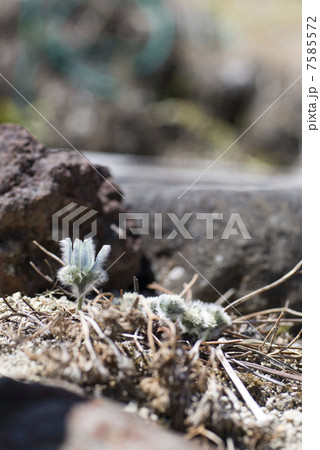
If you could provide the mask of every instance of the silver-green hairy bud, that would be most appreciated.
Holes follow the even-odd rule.
[[[157,297],[148,297],[147,300],[152,311],[161,318],[170,320],[174,322],[182,315],[185,313],[186,308],[186,304],[183,298],[182,298],[177,295],[173,295],[163,294]]]
[[[77,299],[77,311],[81,309],[85,294],[91,291],[94,287],[108,280],[107,272],[102,268],[110,253],[111,245],[104,245],[95,258],[95,247],[92,238],[86,239],[82,241],[77,238],[72,245],[71,238],[67,238],[60,241],[63,262],[65,263],[65,266],[59,270],[57,276],[61,283],[66,286],[71,288],[74,295]]]
[[[219,332],[224,328],[232,324],[230,316],[224,311],[223,307],[214,303],[207,303],[197,300],[187,302],[178,295],[163,294],[157,297],[148,297],[143,298],[150,308],[159,318],[164,320],[168,319],[175,323],[182,334],[197,340],[199,339],[206,340],[215,338],[219,336]],[[140,294],[125,293],[122,299],[115,299],[113,302],[118,305],[122,310],[126,310]],[[137,304],[143,309],[142,302]]]
[[[206,303],[199,300],[190,302],[186,312],[181,318],[180,322],[180,326],[183,333],[204,340],[212,339],[218,337],[220,330],[232,324],[231,319],[221,306],[214,303]]]

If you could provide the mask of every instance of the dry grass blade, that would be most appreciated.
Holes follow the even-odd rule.
[[[146,364],[149,364],[150,360],[144,350],[141,344],[139,343],[138,336],[139,329],[137,329],[133,336],[133,339],[137,348],[141,355],[143,359]]]
[[[81,320],[82,329],[84,337],[84,342],[89,354],[93,360],[97,360],[97,357],[93,347],[92,343],[90,339],[90,334],[88,325],[86,322],[83,311],[79,311],[80,320]]]
[[[13,308],[10,304],[5,298],[1,298],[1,299],[6,305],[13,313],[18,313],[18,311]]]
[[[52,266],[49,262],[47,258],[45,258],[44,261],[50,272],[51,276],[51,278],[54,278],[55,275],[54,270]]]
[[[225,448],[223,440],[217,435],[211,431],[208,430],[202,425],[195,427],[190,427],[185,437],[188,440],[190,440],[197,436],[202,436],[206,437],[209,441],[213,442],[216,446],[216,450],[224,450]],[[206,446],[202,447],[206,449]]]
[[[157,290],[164,293],[171,295],[173,295],[175,294],[171,291],[165,288],[158,283],[157,282],[153,282],[147,285],[147,287],[148,289]]]
[[[53,253],[49,251],[44,247],[41,245],[35,240],[32,242],[41,250],[53,259],[60,263],[61,265],[65,266],[65,263],[58,257]]]
[[[152,331],[153,324],[153,320],[157,320],[157,317],[151,310],[142,296],[141,295],[140,300],[141,302],[146,311],[148,317],[147,328],[147,333],[149,346],[154,355],[156,353],[156,349],[154,341],[154,337]]]
[[[217,445],[217,450],[221,450],[225,449],[225,446],[223,440],[215,433],[210,430],[206,429],[203,425],[201,426],[199,426],[197,431],[199,436],[200,435],[201,435],[205,437],[210,441]]]
[[[85,316],[85,320],[87,320],[91,325],[96,332],[100,339],[104,340],[106,336],[105,335],[98,324],[93,318],[89,316]]]
[[[97,355],[95,351],[94,347],[90,338],[90,332],[89,327],[87,321],[88,321],[88,317],[82,312],[84,311],[79,311],[79,312],[81,323],[84,339],[84,343],[89,354],[91,359],[91,366],[94,367],[94,365],[102,376],[103,377],[107,377],[108,375],[108,370],[103,366],[102,362]],[[95,325],[93,329],[96,329]],[[100,330],[102,334],[103,334],[101,330]],[[91,325],[93,325],[92,322]]]
[[[294,268],[285,275],[279,279],[272,283],[256,290],[236,300],[225,307],[225,311],[228,311],[230,308],[234,308],[244,302],[254,297],[275,287],[285,282],[299,271],[302,265],[302,261],[300,261]]]
[[[282,308],[272,308],[264,310],[255,312],[246,315],[242,315],[242,316],[233,320],[233,323],[237,323],[251,319],[257,316],[264,315],[269,315],[273,313],[277,313],[282,311]],[[298,311],[293,310],[289,308],[287,308],[287,313],[292,315],[296,315],[297,316],[302,317],[302,313]]]
[[[35,264],[31,261],[29,261],[29,263],[34,270],[43,278],[50,283],[54,284],[54,281],[50,276],[43,274],[39,268],[37,268]]]
[[[240,363],[244,366],[250,367],[273,375],[280,376],[284,378],[290,379],[295,381],[302,382],[302,376],[300,375],[288,373],[274,369],[264,366],[250,362],[246,361],[245,362],[236,360],[237,359],[232,359],[232,362],[233,361],[240,364]]]
[[[301,329],[295,338],[290,341],[286,346],[281,349],[277,350],[276,351],[271,353],[270,356],[273,356],[283,352],[291,348],[294,343],[300,338],[302,333],[302,329]]]
[[[191,280],[184,288],[180,293],[179,296],[182,297],[190,290],[197,280],[199,276],[198,274],[195,274]]]
[[[273,358],[270,354],[267,354],[260,351],[256,348],[250,347],[252,354],[256,354],[269,361],[269,363],[274,365],[279,368],[283,370],[288,370],[297,374],[297,375],[301,375],[298,371],[291,367],[289,365],[278,359]],[[239,345],[240,344],[236,344],[236,347],[243,349],[248,350],[248,346],[247,346],[243,344]]]
[[[36,314],[45,314],[43,313],[38,311],[30,304],[31,303],[27,301],[25,297],[24,298],[23,296],[21,300]]]
[[[260,350],[262,349],[266,342],[268,342],[269,337],[273,334],[273,337],[269,345],[267,352],[269,353],[269,352],[271,348],[278,330],[278,325],[281,319],[287,310],[289,302],[287,300],[286,303],[281,312],[279,316],[274,324],[270,330],[267,334],[264,340],[261,345]]]
[[[270,420],[268,416],[264,413],[248,391],[226,358],[222,350],[221,346],[219,346],[214,350],[214,354],[219,361],[222,365],[231,380],[248,407],[251,411],[259,423],[260,424],[267,424]]]
[[[97,304],[98,303],[103,303],[100,301],[106,302],[106,304],[104,303],[103,307],[107,307],[112,304],[112,300],[114,299],[114,294],[113,294],[110,292],[104,292],[102,293],[98,293],[96,297],[93,299],[92,304],[93,305]],[[110,297],[110,298],[108,297],[109,295]]]
[[[43,336],[46,332],[47,331],[56,323],[60,320],[61,316],[58,316],[55,318],[46,325],[41,328],[36,332],[32,335],[31,339],[36,338]]]
[[[267,319],[258,319],[250,320],[250,325],[275,324],[274,323],[278,320],[274,318],[269,318]],[[286,318],[282,318],[281,320],[281,324],[284,325],[292,326],[295,324],[302,324],[302,319]],[[248,324],[248,320],[237,320],[238,321],[232,323],[236,324]]]
[[[2,322],[9,320],[13,317],[15,316],[20,317],[28,317],[24,314],[22,313],[18,313],[19,312],[15,313],[12,313],[8,315],[1,318],[0,321],[0,322],[4,321]]]
[[[226,340],[224,341],[224,345],[233,344],[243,342],[243,339],[233,339],[231,340]],[[209,345],[217,345],[221,344],[221,341],[217,340],[215,341],[204,341],[203,344],[204,346]]]
[[[169,335],[169,339],[167,343],[167,347],[171,345],[174,350],[176,343],[176,329],[174,325],[171,321],[167,319],[161,318],[154,314],[145,300],[145,299],[142,295],[139,296],[139,300],[143,306],[146,312],[148,319],[147,326],[147,330],[148,342],[151,349],[154,354],[156,352],[155,343],[155,339],[159,345],[162,346],[160,341],[152,334],[153,321],[163,322],[168,326],[167,333]]]
[[[284,383],[267,376],[260,373],[252,367],[251,368],[247,362],[245,362],[239,361],[235,359],[232,359],[230,360],[241,367],[245,368],[245,369],[250,371],[257,376],[268,382],[271,382],[279,386],[283,387],[287,386]],[[257,366],[262,367],[264,366],[259,366],[259,365]]]
[[[234,442],[233,441],[231,437],[227,437],[226,441],[227,445],[227,450],[235,450]]]
[[[233,288],[231,288],[229,289],[215,301],[216,304],[221,305],[222,305],[229,300],[229,298],[233,296],[235,292],[235,289]]]
[[[134,292],[138,293],[140,292],[139,281],[137,277],[138,276],[133,276],[133,286]]]

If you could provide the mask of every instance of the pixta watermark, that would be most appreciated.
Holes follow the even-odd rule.
[[[235,235],[240,235],[246,240],[253,239],[239,213],[233,211],[228,217],[223,213],[218,212],[214,213],[206,213],[202,212],[194,213],[188,212],[184,213],[182,217],[178,217],[175,213],[170,212],[166,213],[119,213],[119,239],[126,239],[128,231],[135,235],[148,235],[153,234],[154,239],[161,239],[165,238],[169,240],[175,239],[179,235],[185,239],[190,240],[195,238],[186,227],[191,218],[204,223],[206,239],[212,239],[215,237],[226,240]],[[215,235],[215,229],[214,225],[215,221],[225,221],[226,223],[222,233],[219,236]],[[169,218],[171,229],[168,234],[168,226],[165,227],[167,235],[164,237],[164,229],[163,222]],[[132,221],[136,224],[132,227]]]
[[[90,232],[85,235],[84,240],[97,235],[97,223],[96,219],[92,220],[98,213],[98,211],[86,208],[88,207],[78,205],[77,203],[72,202],[62,208],[52,215],[52,239],[57,242],[71,235],[73,239],[80,238],[81,226],[90,222],[91,227]],[[72,226],[72,232],[70,230]]]

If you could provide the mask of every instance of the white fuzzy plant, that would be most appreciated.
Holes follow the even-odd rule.
[[[221,306],[214,303],[207,303],[197,300],[187,302],[181,297],[177,295],[173,295],[163,294],[157,297],[144,297],[136,293],[125,293],[122,298],[115,298],[112,302],[124,310],[129,309],[138,297],[143,297],[150,308],[159,318],[164,320],[168,319],[175,323],[182,333],[193,338],[205,340],[217,337],[221,329],[232,324],[230,317]],[[104,245],[101,249],[97,256],[95,256],[95,247],[92,238],[86,239],[82,241],[76,238],[73,244],[69,237],[60,241],[63,262],[66,265],[58,271],[58,278],[63,285],[71,288],[73,294],[77,299],[77,304],[76,313],[81,309],[85,295],[90,292],[93,288],[108,280],[107,272],[102,268],[110,253],[111,245]],[[138,302],[138,306],[144,311],[142,302]]]
[[[221,306],[214,303],[207,303],[197,300],[187,302],[178,295],[163,294],[157,297],[143,297],[150,308],[160,319],[168,319],[175,323],[180,330],[182,334],[194,339],[208,340],[218,337],[221,330],[226,327],[231,325],[231,319]],[[137,298],[139,294],[135,293],[125,293],[122,298],[116,298],[113,302],[119,305],[121,309],[125,310],[132,305]],[[142,304],[138,303],[142,310],[144,310]]]
[[[77,299],[77,305],[76,312],[82,309],[82,305],[86,294],[90,292],[95,287],[108,280],[107,272],[102,268],[110,253],[111,245],[104,245],[95,258],[95,247],[92,238],[86,239],[82,241],[76,238],[73,244],[69,237],[60,241],[60,245],[62,254],[62,259],[65,266],[58,271],[58,278],[63,285],[71,288],[73,294]]]

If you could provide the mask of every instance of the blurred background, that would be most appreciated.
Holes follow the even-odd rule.
[[[0,31],[1,73],[78,149],[135,155],[174,156],[211,159],[217,157],[281,95],[301,75],[301,2],[297,0],[269,0],[263,3],[251,0],[21,0],[0,0]],[[223,159],[264,166],[299,165],[301,141],[301,83],[300,79],[232,148]],[[4,80],[0,78],[0,122],[15,122],[25,126],[48,147],[67,147],[66,143]]]

